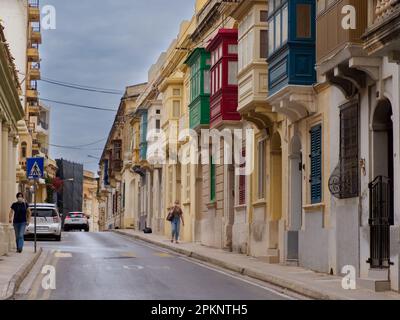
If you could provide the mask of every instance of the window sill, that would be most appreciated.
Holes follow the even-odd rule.
[[[305,212],[309,212],[316,211],[322,209],[322,211],[325,207],[325,203],[324,202],[320,202],[322,203],[310,204],[304,205],[303,208]]]
[[[266,200],[262,199],[261,200],[257,200],[252,203],[253,207],[259,207],[266,206],[267,203]]]
[[[212,208],[216,208],[216,201],[211,201],[213,202],[210,202],[206,204],[207,208],[212,209]]]
[[[234,208],[236,210],[244,209],[248,207],[247,206],[246,204],[243,204],[239,205],[235,205]]]

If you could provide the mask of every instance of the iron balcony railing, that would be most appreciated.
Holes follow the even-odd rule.
[[[366,261],[371,264],[371,268],[388,268],[392,264],[390,261],[390,226],[392,223],[393,215],[392,182],[388,177],[378,176],[369,185],[369,209],[370,213],[369,217],[370,235],[370,258]]]

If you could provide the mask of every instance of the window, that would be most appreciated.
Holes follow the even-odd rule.
[[[27,156],[27,144],[26,142],[22,142],[21,147],[21,156],[22,158],[26,158]]]
[[[312,127],[310,131],[311,152],[310,156],[311,162],[311,173],[310,177],[311,189],[311,204],[320,203],[322,200],[322,140],[322,129],[321,125],[317,125]]]
[[[310,38],[311,36],[311,5],[307,4],[297,4],[296,9],[297,20],[296,31],[297,38]]]
[[[280,47],[281,43],[281,15],[279,12],[275,17],[275,50]]]
[[[158,116],[161,112],[161,110],[157,109],[156,112],[157,115],[158,113]]]
[[[287,42],[288,38],[288,6],[285,6],[282,11],[282,43],[283,43]]]
[[[269,54],[272,54],[274,50],[274,41],[275,43],[274,36],[274,24],[273,20],[270,20],[269,23],[269,28],[268,32],[269,36],[268,46],[269,50]]]
[[[213,159],[211,155],[210,160],[210,202],[215,201],[216,189],[216,170],[214,162],[213,164]]]
[[[258,199],[264,199],[265,197],[266,172],[266,154],[265,156],[266,148],[266,141],[264,138],[264,140],[258,142]]]
[[[173,112],[172,116],[175,118],[179,118],[180,116],[180,101],[178,100],[174,100],[173,103]]]
[[[265,59],[267,58],[268,50],[268,31],[266,30],[260,30],[260,57],[261,59]]]
[[[268,15],[268,11],[264,10],[261,10],[260,13],[260,22],[267,22]]]
[[[204,94],[210,94],[210,71],[208,70],[204,70]]]
[[[156,125],[155,126],[158,131],[160,128],[160,121],[158,118],[156,121]]]
[[[231,44],[229,45],[228,46],[228,53],[231,54],[237,54],[238,52],[238,46],[236,45]]]
[[[228,85],[237,85],[238,64],[238,62],[236,61],[228,61]]]
[[[275,5],[275,11],[270,16],[268,23],[269,32],[268,41],[269,42],[268,49],[269,54],[272,54],[275,50],[279,49],[282,45],[286,43],[288,39],[288,8],[287,1],[278,1],[276,0]]]
[[[359,157],[358,152],[359,148],[358,121],[358,104],[349,105],[347,105],[342,108],[340,112],[340,156],[339,154],[340,162],[340,198],[350,198],[358,196],[359,182],[358,170],[359,162]]]

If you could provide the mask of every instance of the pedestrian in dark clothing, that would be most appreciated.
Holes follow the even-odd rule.
[[[31,212],[28,204],[25,200],[23,194],[20,192],[16,194],[17,202],[15,202],[11,205],[11,209],[9,215],[9,223],[13,223],[15,233],[17,250],[18,254],[22,252],[24,244],[24,235],[27,223],[29,223],[31,215]]]

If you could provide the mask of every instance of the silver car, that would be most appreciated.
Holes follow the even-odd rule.
[[[88,217],[82,212],[69,212],[66,216],[64,222],[64,231],[77,230],[83,230],[87,232],[89,232],[89,224]]]
[[[61,227],[62,221],[56,205],[55,204],[41,203],[36,204],[37,220],[36,231],[37,237],[49,237],[53,238],[58,241],[62,240],[61,239]],[[29,205],[32,215],[29,224],[26,228],[25,237],[32,237],[34,234],[34,214],[35,216],[34,208],[34,204]]]

